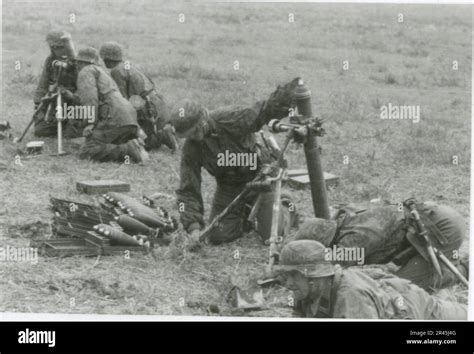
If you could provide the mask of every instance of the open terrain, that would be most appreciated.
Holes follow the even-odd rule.
[[[105,41],[116,40],[124,46],[126,59],[138,64],[152,77],[161,93],[172,103],[184,98],[196,100],[211,108],[231,104],[248,104],[267,97],[277,85],[300,75],[312,89],[314,109],[325,120],[326,136],[321,139],[324,169],[341,177],[341,184],[329,193],[330,203],[369,201],[376,198],[398,202],[412,195],[422,200],[433,200],[453,206],[465,217],[467,231],[469,216],[470,174],[472,8],[468,6],[367,4],[363,5],[307,4],[236,4],[151,1],[20,1],[4,0],[3,4],[2,33],[2,118],[11,122],[14,136],[19,136],[30,119],[33,109],[32,97],[48,50],[44,37],[50,29],[59,27],[70,31],[77,49],[89,44],[97,48]],[[38,264],[0,262],[0,312],[32,312],[179,315],[242,315],[231,311],[225,299],[233,281],[244,286],[262,273],[267,259],[267,248],[252,234],[229,245],[205,248],[196,253],[176,254],[166,247],[155,249],[155,256],[132,255],[131,260],[123,257],[40,259]],[[82,161],[75,154],[77,145],[66,143],[69,156],[24,158],[15,164],[16,146],[0,139],[0,246],[27,247],[32,237],[47,235],[52,214],[48,207],[50,196],[93,203],[94,197],[77,194],[75,181],[87,179],[118,179],[131,183],[133,196],[156,192],[173,194],[178,184],[179,154],[172,154],[165,148],[151,154],[151,162],[145,165],[131,165]],[[246,315],[291,317],[291,308],[287,306],[288,290],[276,286],[267,292],[269,309]],[[380,107],[389,103],[396,105],[420,105],[420,123],[407,120],[381,120]],[[298,190],[293,192],[300,214],[312,215],[310,192]],[[293,145],[288,154],[290,168],[305,168],[304,152]],[[215,182],[204,172],[203,189],[206,211],[210,209]],[[467,291],[456,286],[442,295],[466,303]],[[55,139],[46,139],[45,153],[54,153]],[[177,216],[173,203],[166,205]],[[185,14],[184,23],[179,22],[179,14]],[[31,131],[25,140],[35,140]],[[290,13],[294,15],[294,22],[289,22]],[[238,249],[240,260],[233,257]],[[462,252],[467,252],[467,240]]]

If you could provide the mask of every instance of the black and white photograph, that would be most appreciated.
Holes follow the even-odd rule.
[[[0,136],[0,317],[62,315],[63,320],[86,314],[93,321],[106,314],[150,318],[298,320],[468,321],[469,289],[472,81],[472,4],[390,2],[349,3],[325,2],[93,0],[2,0],[2,80]],[[28,331],[19,335],[18,343],[32,343],[39,338]],[[449,340],[449,332],[435,340]],[[414,333],[412,339],[427,339]]]

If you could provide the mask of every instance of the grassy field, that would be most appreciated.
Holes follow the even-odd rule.
[[[340,186],[329,192],[330,203],[370,200],[380,198],[397,202],[413,195],[422,200],[434,200],[453,206],[468,220],[470,188],[471,46],[471,7],[426,5],[238,4],[149,1],[21,1],[3,0],[2,119],[10,120],[15,137],[22,133],[33,111],[32,97],[48,49],[44,39],[49,29],[60,27],[71,32],[77,49],[89,44],[97,48],[105,41],[114,40],[123,44],[127,59],[143,68],[170,102],[185,98],[196,100],[211,108],[234,103],[245,105],[267,97],[277,84],[302,76],[312,90],[314,110],[326,120],[322,156],[325,169],[342,177]],[[153,256],[133,255],[130,260],[121,257],[41,259],[38,264],[0,263],[0,311],[30,312],[185,315],[243,315],[231,310],[224,300],[232,282],[244,286],[261,274],[267,259],[267,249],[251,234],[235,242],[222,246],[206,248],[197,253],[177,255],[168,248],[158,248]],[[119,179],[131,183],[134,197],[158,191],[173,194],[178,184],[179,156],[165,149],[151,154],[151,162],[145,165],[101,164],[79,160],[74,153],[78,146],[66,142],[66,149],[74,154],[60,158],[44,156],[22,160],[22,164],[15,164],[16,149],[8,142],[0,140],[0,246],[27,247],[31,239],[48,233],[52,214],[48,209],[50,195],[92,203],[94,198],[76,193],[75,181],[86,179]],[[421,106],[421,122],[379,119],[380,106],[388,103]],[[246,315],[291,317],[291,310],[286,304],[289,291],[276,287],[267,292],[270,308]],[[308,191],[294,191],[300,213],[307,216],[313,214]],[[305,168],[304,151],[292,146],[287,157],[292,168]],[[205,173],[203,188],[206,210],[210,207],[215,182]],[[442,296],[467,302],[467,291],[455,286]],[[55,151],[55,140],[46,139],[46,153]],[[343,61],[349,61],[349,70],[343,70]],[[179,14],[185,14],[184,24],[178,21]],[[240,254],[240,261],[233,257],[236,249]],[[75,14],[75,22],[70,24],[70,14]],[[294,14],[294,23],[289,22],[289,14]],[[22,69],[14,70],[18,59]],[[453,61],[457,61],[458,69],[453,71]],[[236,59],[240,70],[233,70]],[[26,141],[34,139],[31,132]],[[398,22],[400,12],[404,19]]]

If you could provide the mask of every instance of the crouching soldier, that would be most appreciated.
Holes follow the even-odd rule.
[[[53,31],[47,34],[46,40],[52,53],[46,59],[43,66],[41,77],[34,95],[35,111],[48,93],[52,93],[58,89],[65,89],[74,92],[76,91],[77,71],[77,67],[75,61],[75,55],[70,34],[63,31]],[[34,123],[34,134],[38,137],[53,137],[57,135],[56,107],[53,99],[50,99],[44,106]],[[74,138],[82,135],[83,122],[70,120],[63,121],[64,128],[63,133],[65,138]],[[74,103],[69,99],[65,98],[65,105],[71,105]]]
[[[88,158],[101,162],[109,161],[122,162],[141,162],[147,158],[146,152],[139,143],[139,128],[134,108],[120,93],[115,83],[106,71],[99,66],[99,58],[98,51],[90,46],[79,50],[77,57],[78,69],[77,94],[65,93],[81,105],[93,107],[95,120],[84,129],[85,142],[80,150],[79,156],[82,160]]]
[[[153,81],[133,65],[128,62],[123,62],[122,48],[117,42],[106,42],[100,49],[100,54],[107,68],[111,69],[110,73],[117,85],[123,97],[130,101],[137,111],[137,116],[138,122],[147,136],[145,140],[145,148],[148,150],[158,148],[163,144],[173,151],[177,149],[177,144],[173,128],[169,123],[169,109],[165,100],[157,91]]]
[[[402,319],[425,320],[467,320],[467,306],[463,304],[444,300],[430,294],[408,280],[396,277],[379,269],[360,268],[356,267],[343,268],[339,265],[334,265],[326,259],[327,248],[319,242],[311,240],[299,240],[290,242],[283,247],[280,256],[280,265],[274,267],[275,274],[281,283],[294,292],[295,302],[295,312],[300,317],[363,319]]]
[[[353,251],[362,250],[364,254],[364,264],[385,264],[391,262],[400,267],[395,274],[400,277],[410,280],[427,291],[449,286],[459,281],[458,277],[443,263],[436,257],[430,256],[430,251],[428,245],[419,231],[418,226],[411,212],[401,204],[399,206],[393,205],[373,205],[362,207],[348,205],[338,210],[334,220],[327,220],[316,218],[310,219],[301,226],[294,238],[296,240],[309,239],[317,241],[341,254],[349,255]],[[461,215],[448,206],[440,205],[430,202],[418,203],[414,199],[410,199],[426,230],[431,247],[444,254],[465,278],[469,269],[467,263],[460,261],[459,250],[464,238],[465,223]],[[357,264],[355,259],[333,260],[345,266]],[[441,271],[441,275],[436,271],[437,267]]]
[[[184,228],[188,232],[190,243],[195,243],[205,225],[203,217],[204,213],[203,199],[201,189],[201,169],[203,168],[215,178],[217,184],[210,215],[210,220],[221,213],[243,190],[248,182],[252,181],[259,173],[263,164],[271,162],[270,153],[257,143],[255,133],[273,118],[280,118],[288,116],[288,111],[292,104],[295,89],[298,83],[298,78],[279,88],[268,99],[256,102],[253,106],[246,107],[230,106],[209,111],[199,104],[188,101],[176,106],[172,113],[172,121],[178,137],[186,139],[183,146],[180,167],[180,184],[177,192],[177,201],[180,213],[180,220]],[[246,205],[255,203],[256,194],[250,193],[238,203],[229,212],[220,222],[218,227],[214,228],[206,235],[211,244],[218,244],[235,240],[244,234],[248,212]],[[294,215],[288,206],[292,202],[285,198],[281,198],[284,206],[280,208],[280,230],[279,235],[284,236],[290,229]],[[256,219],[260,230],[266,229],[263,224],[268,223],[268,217],[266,221]],[[261,209],[271,210],[271,205],[262,206]],[[262,235],[258,230],[263,239],[270,235]],[[239,157],[246,161],[238,161]],[[271,200],[268,195],[265,198]]]

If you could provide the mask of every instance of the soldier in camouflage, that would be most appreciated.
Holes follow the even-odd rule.
[[[410,280],[427,291],[449,286],[458,282],[458,278],[441,262],[442,278],[436,273],[426,251],[426,246],[421,243],[412,218],[404,212],[404,207],[393,205],[370,205],[364,206],[352,204],[344,206],[339,209],[332,220],[313,218],[304,223],[292,239],[297,240],[309,239],[321,242],[325,246],[345,249],[364,248],[365,264],[385,264],[391,262],[400,267],[395,274],[403,278]],[[460,261],[459,252],[465,233],[465,223],[461,215],[450,207],[429,202],[419,203],[417,207],[422,221],[428,231],[428,235],[432,244],[455,264],[460,272],[466,276],[468,271],[468,264]],[[344,266],[355,265],[354,260],[347,260],[339,263]]]
[[[245,187],[246,183],[252,181],[258,174],[263,164],[271,161],[270,153],[257,143],[255,133],[272,119],[286,117],[293,100],[294,92],[299,79],[295,79],[283,87],[279,87],[267,100],[258,101],[254,105],[247,107],[232,106],[219,108],[211,111],[196,103],[189,101],[176,105],[172,113],[172,121],[178,137],[186,138],[182,151],[180,170],[180,184],[177,192],[177,202],[180,209],[180,220],[184,228],[188,232],[191,245],[199,238],[200,230],[204,228],[204,208],[201,190],[201,168],[205,169],[215,178],[217,185],[210,215],[211,220],[225,209],[229,204]],[[233,208],[220,224],[208,234],[209,241],[214,244],[233,241],[243,235],[246,217],[246,205],[254,203],[256,196],[250,193],[247,198]],[[256,154],[258,159],[255,170],[248,166],[224,166],[218,163],[218,155],[226,152],[233,154]],[[292,221],[287,202],[281,200],[286,207],[281,207],[280,224],[282,234],[291,227]]]
[[[295,314],[300,317],[319,318],[372,319],[450,320],[467,320],[467,305],[444,300],[427,292],[408,280],[394,276],[376,268],[361,268],[355,267],[343,268],[339,265],[334,265],[326,260],[326,247],[317,241],[309,240],[298,240],[289,242],[283,247],[280,257],[280,265],[274,267],[278,278],[288,289],[293,290],[295,299]]]
[[[51,50],[50,55],[46,58],[38,85],[34,95],[34,99],[35,111],[42,99],[55,84],[64,89],[74,92],[76,91],[77,71],[77,67],[74,61],[74,54],[72,49],[71,37],[69,33],[62,31],[52,31],[47,34],[46,40]],[[57,135],[57,122],[55,118],[55,107],[51,101],[51,108],[45,107],[38,115],[34,125],[34,134],[38,137],[53,137]],[[67,120],[63,122],[65,138],[74,138],[82,135],[82,130],[83,126],[82,122]],[[57,61],[67,64],[67,68],[60,68]],[[72,105],[71,101],[66,99],[65,104]]]
[[[68,97],[76,103],[94,108],[95,120],[85,127],[83,135],[87,138],[80,150],[79,157],[83,159],[90,159],[101,162],[109,161],[122,162],[141,162],[147,159],[147,153],[141,146],[138,140],[140,131],[137,121],[136,112],[129,102],[121,95],[116,84],[105,70],[99,66],[99,55],[97,49],[88,46],[79,51],[77,57],[78,68],[77,93],[65,92]]]
[[[163,144],[167,146],[174,152],[177,148],[177,144],[173,129],[169,122],[169,109],[165,100],[157,91],[153,81],[135,66],[128,62],[124,62],[121,46],[115,42],[106,42],[100,49],[100,54],[107,68],[111,69],[110,73],[117,85],[122,95],[129,100],[137,111],[138,122],[143,129],[147,136],[145,140],[145,146],[147,150],[158,148]]]

